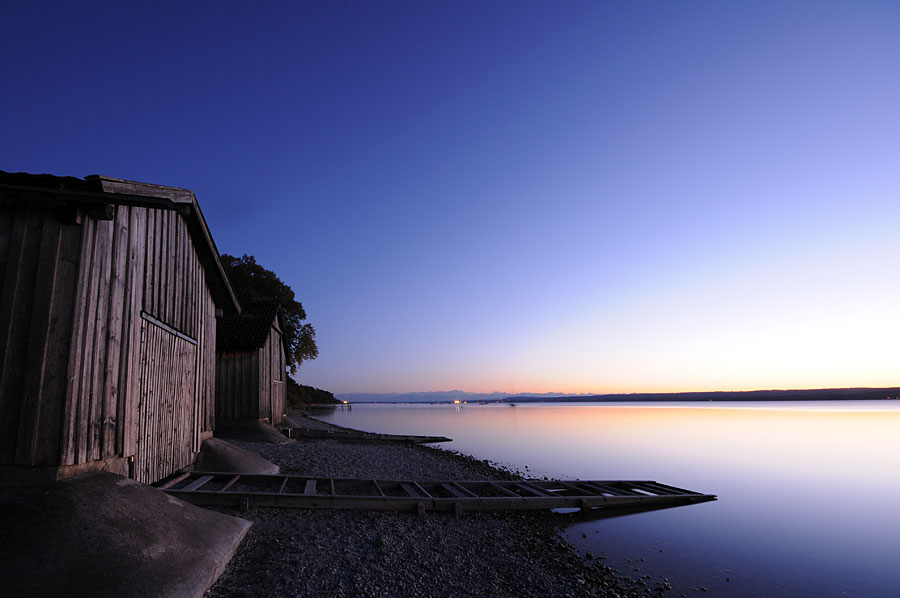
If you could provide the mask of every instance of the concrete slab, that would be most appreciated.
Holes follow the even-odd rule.
[[[153,488],[124,477],[104,472],[93,472],[53,482],[4,487],[0,496],[0,529],[4,532],[0,546],[0,578],[5,596],[26,596],[108,598],[125,596],[142,597],[200,597],[221,573],[250,525],[248,521],[193,506]]]
[[[215,438],[210,438],[203,443],[201,450],[194,462],[194,471],[203,471],[266,474],[274,475],[279,473],[279,467],[263,458],[240,448],[226,441]]]
[[[282,443],[291,441],[270,424],[264,421],[256,420],[217,420],[214,435],[216,438],[242,440],[254,442]]]
[[[285,415],[283,418],[283,423],[285,427],[306,427],[300,424],[304,422],[309,419],[301,416],[292,415],[292,416]]]

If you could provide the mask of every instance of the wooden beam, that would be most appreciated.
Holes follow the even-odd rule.
[[[519,498],[523,498],[521,496],[514,492],[492,481],[486,483],[495,489],[508,496]]]
[[[671,490],[665,489],[656,485],[651,482],[631,482],[630,485],[634,488],[647,491],[657,495],[661,494],[666,495],[676,495],[681,493],[675,492]]]
[[[400,486],[406,493],[410,497],[420,498],[422,497],[410,484],[406,483],[401,483]]]
[[[182,333],[154,317],[148,313],[142,311],[140,315],[143,318],[162,328],[172,334],[194,345],[198,345],[198,341]]]
[[[476,497],[477,495],[468,489],[462,486],[458,483],[454,481],[450,481],[449,485],[464,493],[466,495],[470,497]]]
[[[609,494],[616,496],[633,496],[635,493],[619,488],[613,487],[597,482],[581,482],[581,485],[591,489],[595,489],[599,492]]]
[[[587,495],[591,496],[596,495],[600,495],[600,493],[595,491],[589,490],[585,488],[578,486],[576,482],[572,483],[557,481],[556,483],[563,487],[567,488],[581,495]]]
[[[197,490],[212,480],[213,480],[214,476],[212,475],[206,475],[200,477],[186,485],[182,488],[180,490],[184,492],[191,492]]]
[[[161,490],[165,490],[172,487],[190,476],[190,472],[184,472],[156,487]]]
[[[234,475],[220,490],[220,492],[225,492],[229,490],[234,484],[238,482],[241,477],[240,475]]]
[[[681,488],[675,487],[670,485],[657,482],[653,480],[652,484],[659,487],[670,491],[677,494],[695,494],[694,492]]]
[[[519,488],[536,496],[541,496],[546,497],[555,495],[544,491],[541,489],[531,485],[524,483],[515,483],[515,487]]]
[[[417,491],[421,493],[421,495],[425,497],[432,498],[432,495],[427,492],[421,485],[416,482],[412,482],[413,485]]]
[[[440,485],[442,488],[454,496],[461,498],[465,498],[469,496],[449,483],[445,483]]]

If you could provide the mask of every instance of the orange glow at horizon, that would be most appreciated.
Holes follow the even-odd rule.
[[[455,387],[474,392],[608,394],[839,388],[883,388],[900,386],[900,343],[899,277],[887,276],[872,260],[872,255],[891,255],[890,263],[900,269],[900,257],[882,240],[861,236],[776,262],[765,261],[692,279],[675,280],[621,302],[585,305],[558,314],[528,341],[502,347],[501,354],[487,354],[476,367],[468,363],[445,381],[457,380]]]
[[[467,385],[457,385],[453,388],[469,393],[499,393],[508,395],[525,394],[548,394],[561,393],[569,395],[647,394],[700,393],[705,392],[736,392],[782,390],[808,390],[850,388],[900,388],[900,376],[890,375],[854,378],[856,377],[837,375],[827,377],[783,377],[760,383],[729,384],[724,381],[711,378],[695,382],[687,381],[675,384],[643,382],[631,384],[626,382],[618,383],[596,383],[575,381],[563,378],[555,382],[540,381],[536,379],[509,384],[503,389],[488,384],[471,386]],[[433,390],[445,390],[440,387]]]

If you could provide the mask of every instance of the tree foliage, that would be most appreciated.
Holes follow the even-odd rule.
[[[224,253],[221,257],[222,264],[237,297],[241,303],[256,302],[274,302],[280,304],[283,314],[283,331],[287,357],[287,364],[292,374],[296,372],[296,368],[304,361],[314,359],[318,356],[318,349],[315,340],[315,331],[311,324],[302,322],[307,316],[302,304],[295,299],[294,291],[273,272],[259,265],[253,256],[244,255],[239,258]]]
[[[331,392],[305,385],[300,385],[288,376],[286,390],[286,399],[289,405],[293,407],[300,407],[311,404],[338,404],[340,403]]]

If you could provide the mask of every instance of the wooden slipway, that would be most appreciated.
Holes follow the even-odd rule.
[[[379,480],[201,472],[184,472],[159,485],[159,489],[193,504],[207,506],[266,507],[318,508],[379,510],[438,511],[461,512],[465,510],[515,510],[566,508],[643,507],[654,508],[715,500],[716,496],[683,489],[653,481],[566,481],[526,480],[504,481],[445,481]]]

